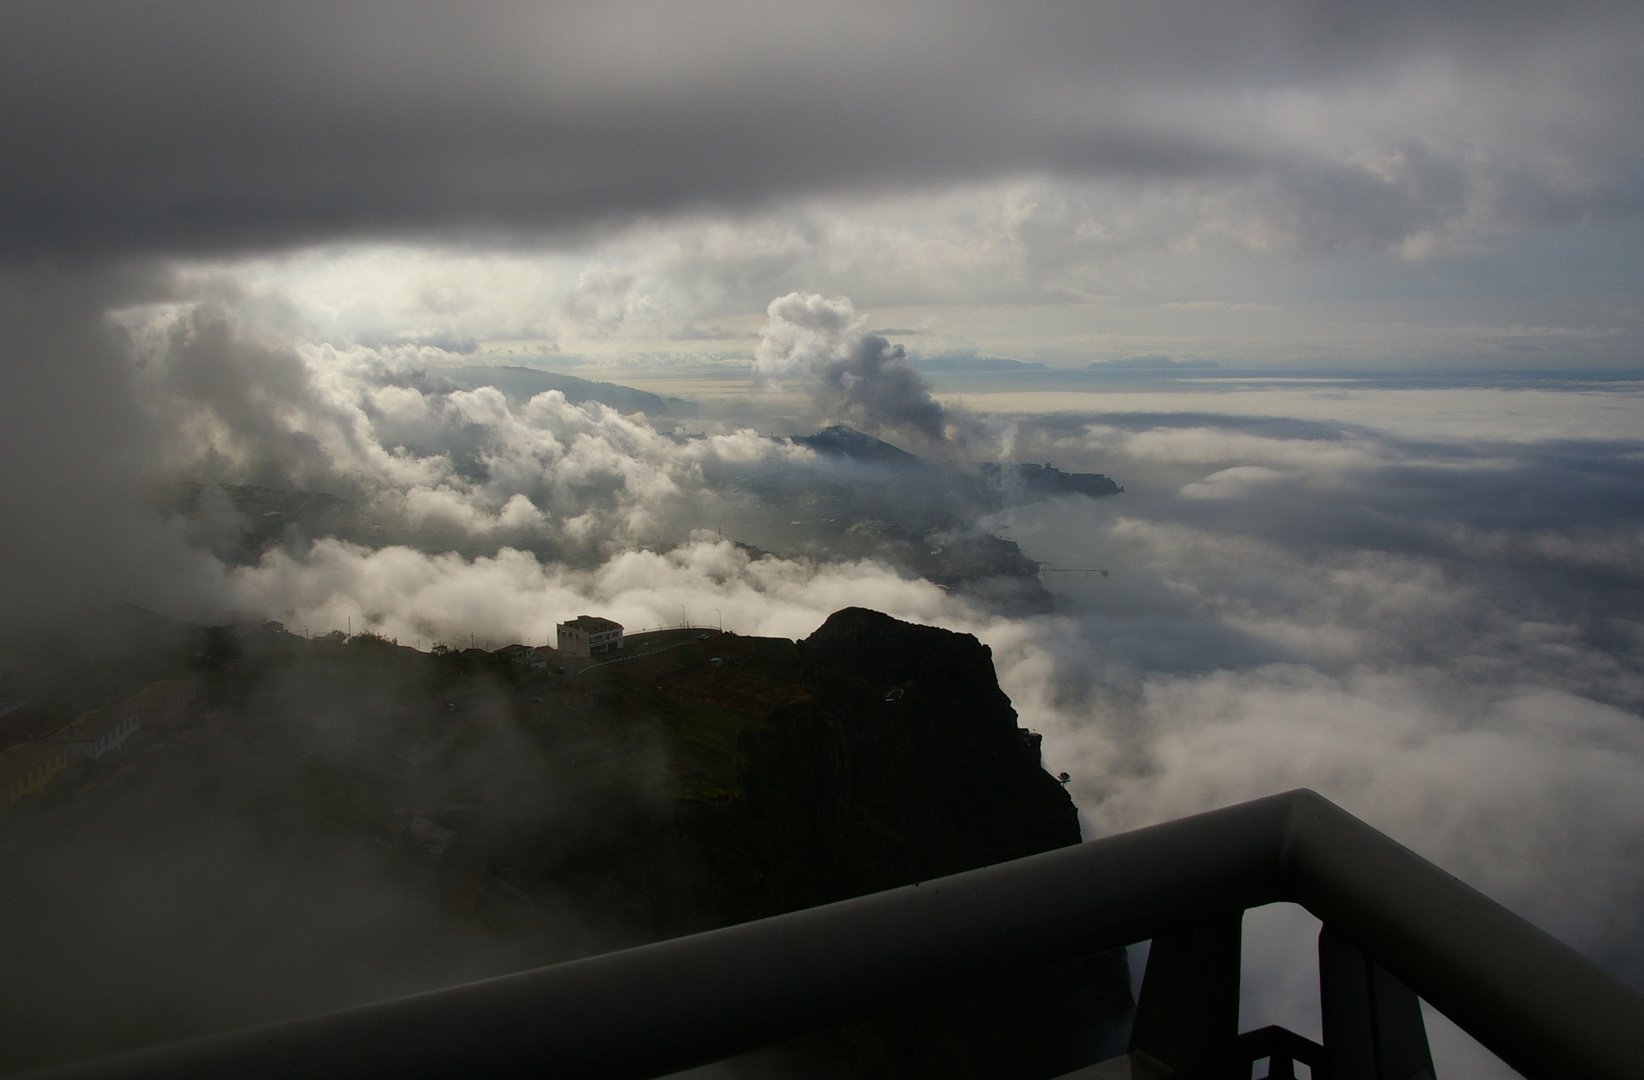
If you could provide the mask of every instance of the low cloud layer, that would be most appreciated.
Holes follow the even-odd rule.
[[[1644,571],[1636,443],[1535,439],[1491,444],[1397,437],[1362,425],[1185,410],[1175,415],[1058,417],[1023,424],[1025,445],[1100,460],[1127,481],[1126,496],[1105,502],[1057,501],[1011,511],[994,521],[1035,556],[1058,564],[1098,557],[1112,577],[1063,585],[1063,610],[1036,618],[1007,617],[871,563],[833,565],[750,555],[707,535],[665,554],[628,553],[584,571],[547,567],[520,553],[477,560],[323,543],[299,558],[281,553],[232,573],[226,583],[250,606],[326,626],[385,612],[376,624],[404,637],[472,629],[493,640],[542,637],[556,612],[601,611],[636,626],[719,621],[742,632],[802,636],[834,608],[851,602],[977,634],[993,647],[1002,681],[1027,725],[1046,733],[1047,766],[1068,771],[1090,835],[1122,830],[1302,785],[1315,788],[1634,982],[1644,981],[1644,927],[1638,916],[1644,808],[1635,780],[1644,762],[1644,686],[1637,601]],[[1288,938],[1283,924],[1253,923],[1255,939],[1280,952],[1254,959],[1251,1009],[1306,1031],[1318,1021],[1307,999],[1306,943]],[[1446,1076],[1508,1076],[1448,1028],[1438,1029]]]
[[[1195,411],[1019,418],[1022,453],[1119,474],[1128,493],[1109,502],[1059,501],[1009,512],[994,521],[1034,556],[1060,566],[1098,558],[1114,575],[1097,586],[1070,585],[1065,610],[1033,619],[1009,618],[870,562],[834,564],[753,555],[707,532],[663,552],[623,551],[573,569],[509,549],[480,558],[325,542],[223,573],[221,586],[245,608],[321,630],[360,624],[421,644],[472,632],[490,641],[546,639],[551,622],[577,610],[601,611],[633,626],[721,622],[742,632],[801,636],[836,607],[857,603],[977,633],[994,645],[1005,684],[1027,721],[1047,733],[1052,766],[1068,768],[1091,829],[1104,833],[1298,785],[1314,786],[1636,980],[1644,969],[1644,931],[1630,912],[1641,887],[1631,855],[1644,835],[1644,811],[1629,782],[1644,755],[1637,715],[1644,705],[1636,600],[1644,571],[1636,442],[1581,439],[1579,421],[1562,438],[1483,441],[1393,435],[1366,425],[1361,402],[1354,423]],[[1501,392],[1475,391],[1481,408]]]
[[[1547,392],[1457,391],[1448,415],[1398,417],[1408,434],[1393,435],[1364,423],[1380,397],[1393,422],[1403,394],[1360,387],[1350,396],[1314,395],[1314,418],[1230,414],[1223,395],[1179,394],[1180,413],[1065,416],[1025,429],[1024,442],[1072,455],[1080,443],[1128,482],[1124,501],[1018,509],[999,522],[1035,556],[1070,563],[1073,552],[1095,551],[1113,574],[1098,586],[1067,585],[1077,607],[1055,633],[1015,648],[996,642],[1017,707],[1047,731],[1047,756],[1074,775],[1073,790],[1095,832],[1127,828],[1298,786],[1311,786],[1637,984],[1644,982],[1644,926],[1637,918],[1644,811],[1635,779],[1644,760],[1644,668],[1638,663],[1642,484],[1636,440],[1581,439],[1574,423],[1558,439],[1508,434],[1515,410]],[[1256,1016],[1317,1032],[1305,918],[1256,924],[1269,952],[1255,955],[1248,1007]],[[1512,1076],[1440,1024],[1443,1076]],[[1483,416],[1492,405],[1503,432],[1490,441],[1446,438],[1449,415]],[[1601,431],[1606,394],[1586,395],[1590,431]],[[1351,425],[1318,418],[1333,411],[1353,418]]]
[[[226,292],[183,299],[154,283],[150,301],[102,319],[100,295],[133,296],[129,279],[102,293],[74,278],[58,293],[12,284],[19,327],[42,305],[50,317],[10,347],[37,365],[38,401],[71,418],[76,394],[88,394],[83,423],[52,427],[14,408],[16,451],[40,471],[8,478],[10,505],[37,508],[37,527],[9,541],[34,575],[12,581],[13,600],[129,599],[195,618],[271,618],[316,635],[353,625],[413,644],[543,642],[555,621],[587,611],[636,628],[690,622],[755,634],[802,637],[838,607],[857,604],[977,634],[992,646],[1002,681],[1026,724],[1046,734],[1047,766],[1069,772],[1090,835],[1110,832],[1296,786],[1312,786],[1637,983],[1644,978],[1644,926],[1637,920],[1644,811],[1633,782],[1644,760],[1638,595],[1644,584],[1644,487],[1627,386],[1409,389],[1395,380],[1200,393],[1191,382],[1134,395],[1054,395],[1056,402],[1149,407],[1014,413],[1007,422],[1017,458],[1117,476],[1127,490],[1117,498],[1057,500],[1008,511],[987,522],[1053,566],[1102,565],[1112,577],[1058,583],[1064,605],[1048,615],[1014,616],[873,561],[762,554],[717,531],[749,471],[810,467],[811,451],[731,426],[687,439],[663,423],[551,392],[521,401],[490,388],[462,390],[428,376],[452,356],[430,346],[317,343],[275,298]],[[279,532],[251,558],[231,543],[252,525],[228,502],[169,516],[138,492],[165,475],[348,498],[412,543]],[[885,349],[845,302],[798,296],[773,303],[767,340],[770,373],[824,388],[836,363],[841,386],[862,343]],[[1255,991],[1275,1018],[1306,1028],[1305,979],[1279,964]],[[1447,1076],[1490,1076],[1489,1064],[1452,1067]],[[986,394],[969,396],[969,417],[986,416]],[[912,382],[914,405],[934,399]]]

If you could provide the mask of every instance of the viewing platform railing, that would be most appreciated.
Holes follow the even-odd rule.
[[[1644,998],[1579,954],[1312,792],[1303,789],[962,874],[701,934],[353,1009],[18,1074],[34,1080],[191,1080],[195,1078],[645,1078],[708,1063],[870,1015],[888,1006],[1148,939],[1153,940],[1137,1009],[1126,1072],[1167,1069],[1183,1080],[1247,1080],[1255,1059],[1268,1057],[1271,1077],[1286,1077],[1297,1060],[1329,1080],[1407,1080],[1432,1073],[1417,994],[1531,1080],[1644,1078]],[[1280,1028],[1237,1032],[1241,911],[1279,901],[1296,902],[1324,922],[1320,940],[1322,1046]]]

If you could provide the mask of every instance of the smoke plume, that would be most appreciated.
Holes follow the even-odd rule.
[[[795,292],[773,300],[767,308],[768,318],[755,359],[756,377],[769,383],[794,380],[810,391],[822,416],[829,422],[849,424],[873,435],[900,436],[926,448],[938,448],[948,440],[947,415],[922,376],[906,362],[905,349],[866,329],[866,320],[857,314],[848,298]]]

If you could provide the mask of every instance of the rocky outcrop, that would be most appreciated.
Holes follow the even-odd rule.
[[[989,649],[971,636],[904,622],[856,607],[838,612],[800,646],[804,684],[813,699],[780,711],[742,738],[743,784],[751,817],[774,846],[768,904],[786,910],[908,884],[1079,842],[1077,812],[1063,787],[1039,766],[1039,737],[1017,726],[1017,715],[996,681]]]
[[[747,856],[743,894],[756,906],[750,915],[772,914],[922,881],[1079,842],[1077,811],[1062,786],[1039,763],[1039,737],[1018,726],[1010,701],[997,684],[989,649],[971,636],[905,622],[855,607],[838,612],[799,646],[809,700],[784,708],[741,738],[743,802],[739,827]],[[1131,1008],[1128,973],[1122,952],[964,991],[940,1002],[922,1003],[812,1044],[813,1053],[835,1058],[857,1076],[938,1076],[1036,1077],[1057,1075],[1108,1053]]]
[[[17,940],[51,942],[36,969],[93,970],[106,955],[126,956],[115,992],[98,999],[72,980],[18,983],[0,994],[0,1010],[25,1037],[0,1041],[0,1072],[150,1040],[268,1021],[640,943],[903,885],[1078,842],[1077,813],[997,684],[988,649],[974,638],[854,609],[839,612],[806,641],[690,635],[655,661],[611,666],[577,684],[478,649],[425,654],[367,635],[299,639],[273,624],[211,631],[128,608],[85,622],[79,638],[32,642],[3,697],[34,702],[54,721],[124,701],[158,710],[117,767],[85,768],[6,821],[7,880],[20,888],[0,888],[0,915]],[[883,1077],[1054,1077],[1107,1054],[1131,1007],[1123,953],[957,991],[787,1048],[780,1075]],[[188,943],[200,934],[237,945],[202,959]],[[274,990],[256,972],[284,964],[297,973]],[[73,933],[59,933],[64,911],[118,912],[74,922]],[[226,875],[201,902],[198,866]],[[285,882],[282,903],[266,903],[267,881]],[[133,920],[160,930],[134,937],[119,931]],[[704,770],[711,783],[686,784],[686,769]]]

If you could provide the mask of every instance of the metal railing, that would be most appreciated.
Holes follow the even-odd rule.
[[[22,1074],[34,1080],[94,1080],[419,1077],[644,1078],[685,1069],[870,1015],[884,1007],[950,992],[965,983],[1043,967],[1145,939],[1153,940],[1132,1037],[1132,1049],[1166,1064],[1183,1080],[1250,1074],[1248,1061],[1267,1055],[1279,1077],[1297,1060],[1330,1077],[1405,1080],[1432,1070],[1415,995],[1425,999],[1528,1078],[1635,1078],[1644,1075],[1644,998],[1577,953],[1312,792],[1295,791],[958,875],[697,935],[344,1011],[154,1047]],[[1238,927],[1242,910],[1278,901],[1297,902],[1320,918],[1324,1045],[1276,1029],[1237,1033]]]

